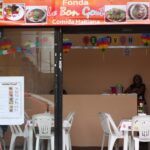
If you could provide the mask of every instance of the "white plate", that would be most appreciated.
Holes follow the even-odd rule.
[[[130,14],[133,19],[144,19],[148,14],[148,10],[146,5],[142,4],[134,4],[136,5],[132,5],[129,11],[130,11]],[[144,11],[143,14],[143,16],[139,17],[134,15],[133,12],[136,10],[133,10],[138,8],[135,7],[141,7],[139,9],[144,9],[141,11]],[[138,10],[140,11],[142,10]],[[138,11],[137,13],[139,13]],[[138,5],[140,6],[137,6]]]
[[[18,14],[12,14],[11,16],[7,16],[6,10],[5,10],[8,6],[4,8],[5,19],[6,18],[9,20],[14,21],[21,20],[19,19],[23,18],[25,12],[23,7],[19,5],[15,5],[17,6],[19,10]]]
[[[44,21],[46,18],[46,10],[45,9],[35,8],[33,9],[31,9],[27,11],[26,16],[26,20],[30,22],[36,23],[37,21],[37,23],[40,22],[44,22]],[[41,14],[39,13],[43,13],[42,16],[40,16]]]

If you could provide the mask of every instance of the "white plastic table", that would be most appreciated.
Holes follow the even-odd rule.
[[[129,149],[131,150],[132,149],[132,145],[130,142],[130,146],[129,143],[129,132],[131,131],[131,127],[132,123],[131,120],[127,119],[123,119],[123,121],[122,119],[119,125],[120,132],[121,130],[123,132],[125,137],[124,142],[123,150],[128,150],[128,145],[129,145]]]

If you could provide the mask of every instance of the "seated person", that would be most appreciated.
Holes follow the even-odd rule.
[[[144,83],[143,82],[142,77],[140,75],[136,74],[136,76],[135,74],[133,78],[133,82],[125,91],[125,93],[136,93],[137,94],[138,102],[142,102],[142,103],[146,104],[145,96],[145,92],[146,88]]]

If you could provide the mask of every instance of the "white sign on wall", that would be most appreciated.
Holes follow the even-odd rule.
[[[16,76],[8,76],[6,77],[0,77],[0,125],[19,125],[24,123],[24,77]]]

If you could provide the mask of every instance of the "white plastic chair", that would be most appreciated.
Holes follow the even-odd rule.
[[[9,150],[14,150],[15,148],[15,141],[17,137],[24,137],[25,139],[24,138],[24,143],[23,150],[25,150],[27,145],[27,135],[25,131],[23,131],[19,125],[10,125],[10,129],[12,134],[11,136],[11,140]]]
[[[44,139],[48,140],[48,149],[50,149],[50,144],[51,146],[51,150],[54,150],[54,135],[51,131],[52,127],[51,129],[52,125],[52,116],[48,113],[43,113],[41,114],[36,114],[32,116],[32,119],[34,131],[36,139],[36,148],[34,149],[39,150],[40,148],[40,139],[44,140]]]
[[[99,114],[100,118],[100,122],[103,130],[104,131],[103,135],[102,140],[101,150],[103,150],[105,140],[105,136],[109,137],[108,138],[108,150],[113,150],[114,145],[117,139],[124,139],[124,136],[122,132],[120,131],[119,130],[115,124],[110,114],[104,112],[100,112]]]
[[[64,132],[63,136],[63,140],[64,140],[63,144],[64,148],[62,149],[66,150],[64,149],[68,150],[72,150],[71,138],[70,133],[70,132],[74,118],[75,112],[70,112],[67,116],[63,122],[63,130],[64,130],[63,134]]]
[[[23,150],[26,150],[27,148],[28,133],[28,131],[26,125],[22,131],[22,129],[20,125],[10,125],[10,129],[12,134],[11,136],[10,147],[9,145],[9,150],[14,150],[15,148],[15,142],[17,137],[23,137],[24,139],[24,141]],[[24,117],[26,122],[29,118],[29,117],[27,113],[25,111]]]
[[[132,119],[132,138],[133,136],[135,150],[139,150],[139,142],[150,142],[150,115],[146,115],[142,116],[134,116]]]

